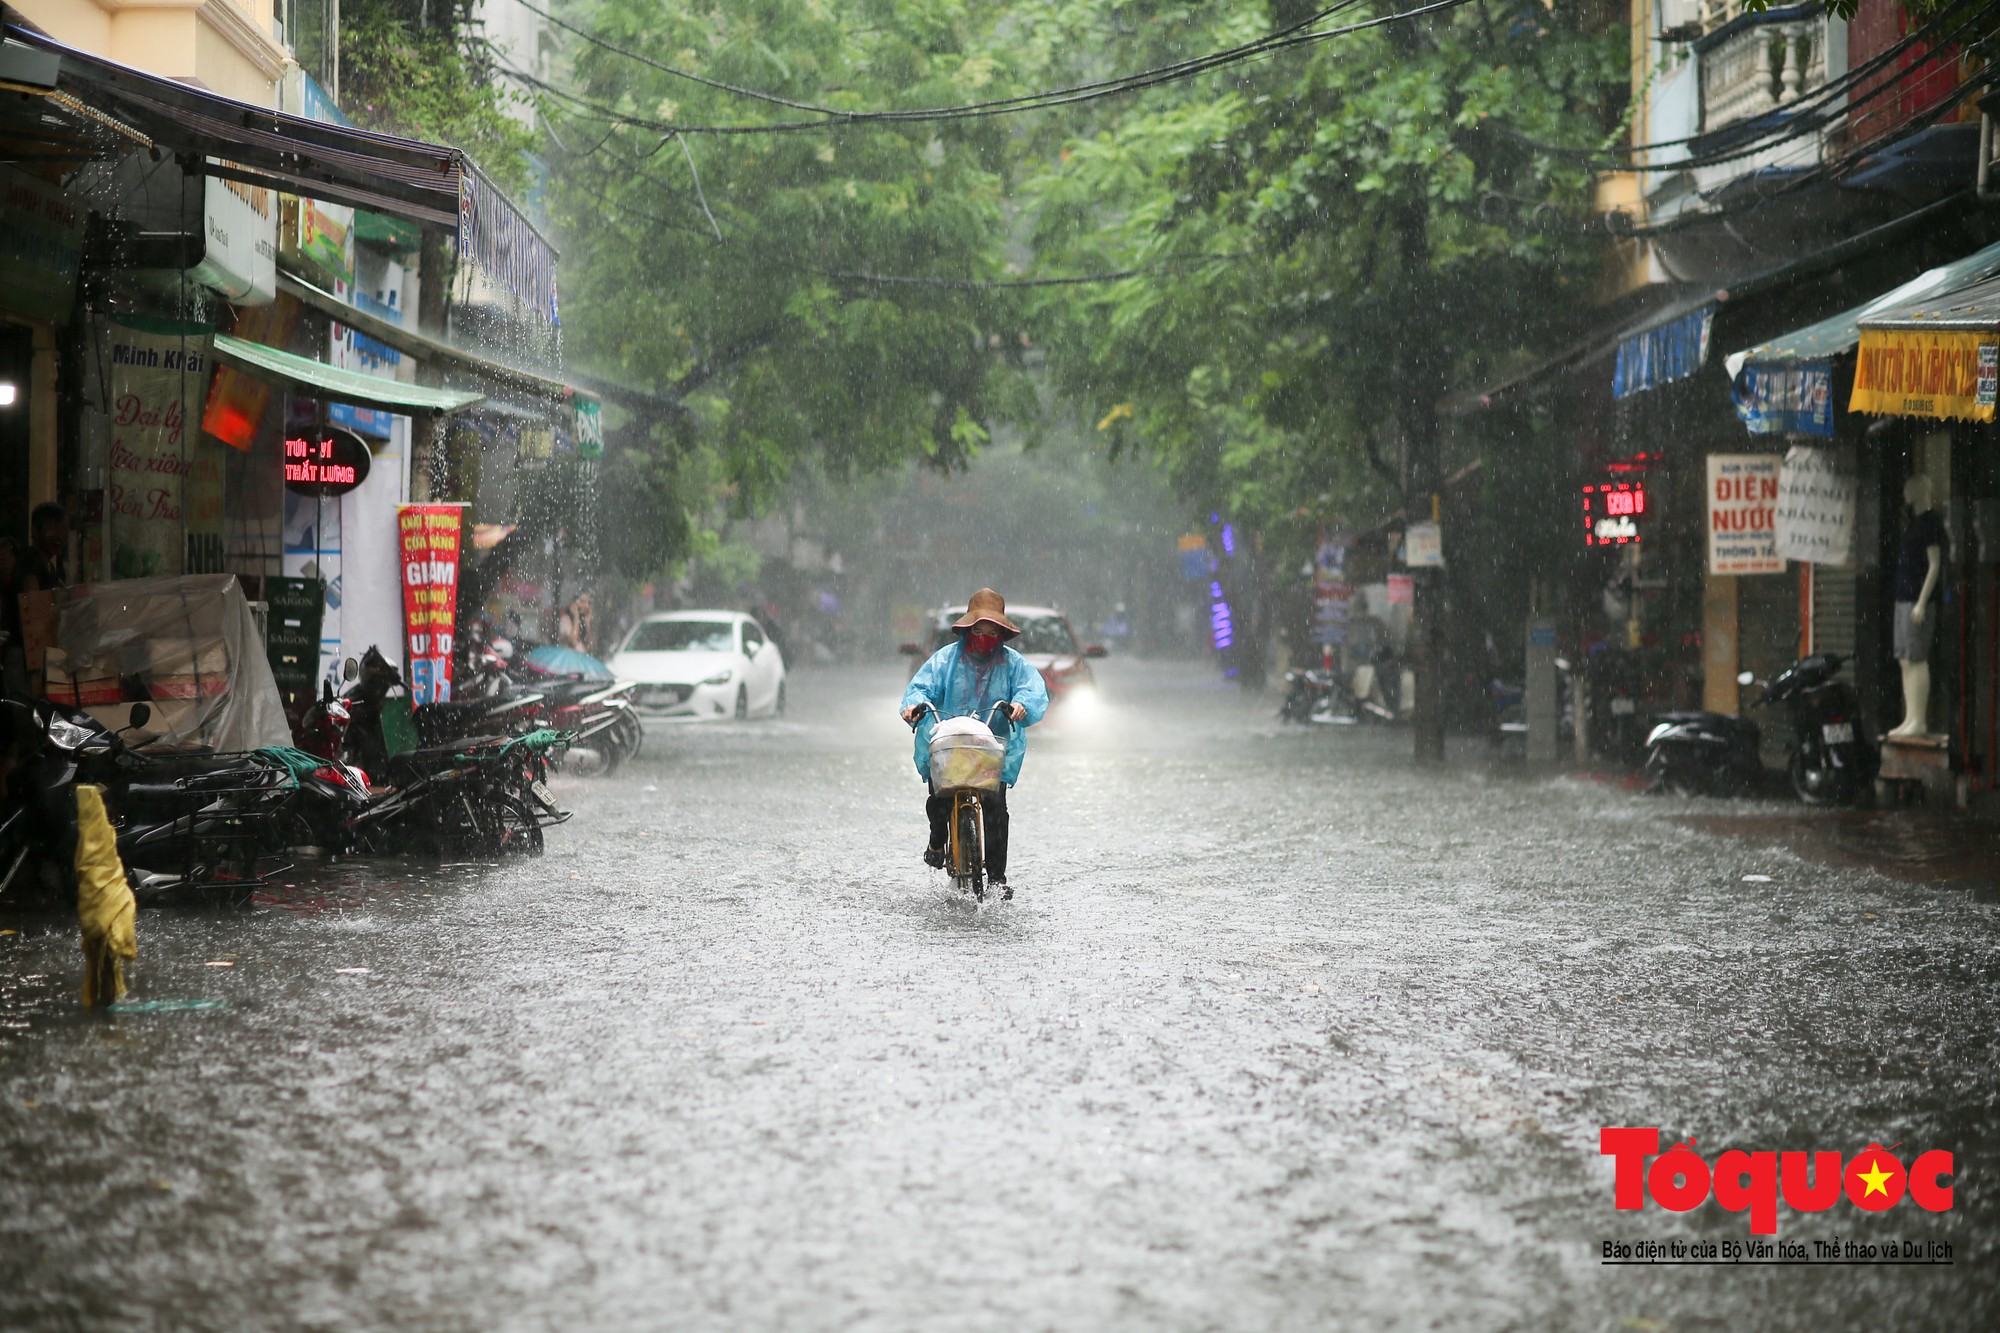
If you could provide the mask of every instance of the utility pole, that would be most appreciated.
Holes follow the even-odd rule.
[[[1419,191],[1404,197],[1396,221],[1396,243],[1405,289],[1414,305],[1398,339],[1394,364],[1395,412],[1405,445],[1405,512],[1409,522],[1439,521],[1442,480],[1442,454],[1437,405],[1445,390],[1446,372],[1438,330],[1421,315],[1432,291],[1428,196]],[[1414,758],[1421,765],[1443,763],[1445,748],[1443,669],[1443,570],[1431,567],[1413,569],[1411,648],[1416,694],[1413,716]]]

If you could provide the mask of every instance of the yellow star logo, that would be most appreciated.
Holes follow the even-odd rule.
[[[1870,1170],[1858,1174],[1858,1178],[1865,1182],[1864,1198],[1876,1193],[1887,1195],[1886,1181],[1891,1178],[1890,1174],[1882,1169],[1879,1158],[1872,1158]]]

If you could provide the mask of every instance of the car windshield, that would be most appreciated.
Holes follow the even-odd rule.
[[[1059,616],[1021,616],[1014,619],[1022,632],[1007,645],[1024,654],[1067,656],[1079,654],[1075,638],[1066,620]],[[947,621],[947,627],[936,632],[932,645],[932,652],[957,638]],[[961,610],[950,613],[950,621],[956,620],[965,613]]]
[[[624,647],[626,652],[729,652],[735,648],[735,628],[730,621],[712,621],[673,620],[644,622],[635,628]]]

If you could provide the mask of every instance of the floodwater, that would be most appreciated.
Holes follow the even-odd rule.
[[[17,917],[0,938],[0,1327],[791,1329],[1836,1329],[1993,1327],[2000,1312],[2000,1110],[2000,910],[1983,895],[1803,858],[1778,834],[1688,825],[1734,807],[1649,800],[1583,780],[1525,775],[1476,755],[1443,776],[1412,772],[1404,731],[1286,728],[1197,669],[1109,661],[1101,709],[1036,731],[1013,806],[1015,902],[973,906],[920,864],[921,804],[891,667],[798,674],[785,720],[652,730],[645,756],[615,778],[559,782],[576,815],[537,862],[493,868],[332,867],[248,910],[144,913],[131,1013],[81,1015],[73,924]],[[1952,1149],[1959,1165],[1953,1211],[1779,1213],[1779,1239],[1948,1243],[1951,1266],[1604,1266],[1604,1241],[1749,1240],[1744,1214],[1615,1212],[1600,1126],[1657,1126],[1702,1148]]]

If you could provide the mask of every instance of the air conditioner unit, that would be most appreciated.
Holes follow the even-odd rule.
[[[1660,38],[1669,41],[1685,41],[1701,35],[1702,21],[1700,0],[1659,0],[1660,26]]]

